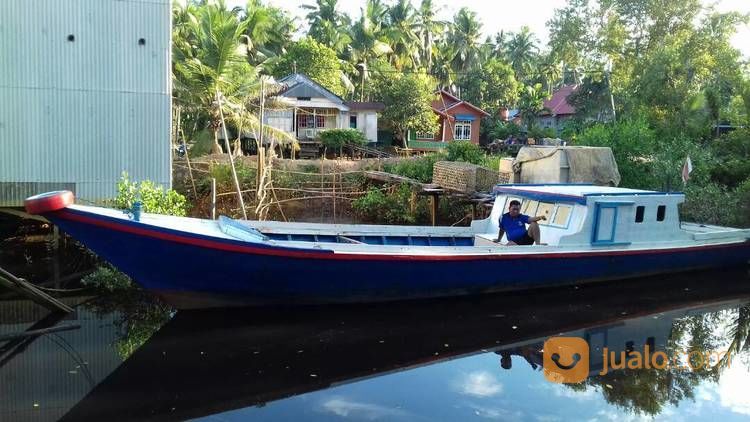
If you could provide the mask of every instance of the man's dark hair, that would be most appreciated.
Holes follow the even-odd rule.
[[[520,208],[521,203],[517,200],[513,200],[509,203],[509,207],[515,206],[519,206]]]

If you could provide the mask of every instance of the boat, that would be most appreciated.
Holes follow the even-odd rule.
[[[386,301],[464,295],[625,279],[702,269],[746,266],[750,257],[750,230],[680,222],[678,205],[684,201],[684,194],[588,185],[496,185],[493,208],[488,218],[474,221],[467,227],[435,227],[238,221],[225,217],[215,220],[168,216],[75,204],[71,192],[51,192],[26,199],[27,212],[41,214],[145,288],[161,297],[179,309],[252,305],[288,305]],[[502,241],[496,242],[499,219],[513,200],[520,200],[523,214],[547,216],[540,226],[542,245],[508,246]]]

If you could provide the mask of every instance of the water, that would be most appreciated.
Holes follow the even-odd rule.
[[[72,328],[54,334],[8,343],[0,342],[0,421],[94,420],[197,420],[220,421],[261,420],[432,420],[518,420],[522,421],[666,419],[675,420],[746,420],[750,415],[750,345],[750,280],[745,269],[454,300],[360,306],[176,312],[139,294],[99,301],[80,297],[76,314],[60,321],[48,320],[45,325]],[[709,369],[622,369],[602,375],[602,350],[639,352],[646,345],[675,357],[679,350],[725,351],[733,344],[743,350]],[[559,335],[586,338],[591,349],[588,376],[581,384],[556,384],[545,379],[542,350],[545,339]],[[28,329],[45,314],[29,303],[1,301],[0,335]]]

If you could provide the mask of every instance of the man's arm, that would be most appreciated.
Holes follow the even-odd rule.
[[[543,216],[530,217],[528,218],[528,222],[530,223],[539,221],[541,220],[545,220],[546,222],[546,216],[542,215]]]
[[[501,240],[504,234],[504,230],[503,229],[500,225],[499,232],[497,240],[494,241],[497,243],[499,243]]]

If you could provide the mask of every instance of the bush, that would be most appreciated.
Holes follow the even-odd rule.
[[[446,159],[442,153],[436,153],[432,154],[400,161],[395,164],[388,164],[384,165],[384,169],[386,172],[396,174],[414,179],[424,183],[432,183],[432,176],[433,166],[435,162]]]
[[[416,217],[411,211],[412,192],[410,186],[406,184],[401,184],[393,192],[388,193],[376,188],[370,188],[366,194],[352,202],[352,206],[358,216],[367,220],[380,223],[391,224],[414,224]]]
[[[556,138],[557,136],[555,129],[551,128],[542,128],[535,125],[528,131],[527,136],[530,138],[536,139],[549,138]]]
[[[87,287],[92,287],[98,290],[110,292],[129,289],[133,287],[131,279],[126,275],[107,265],[103,265],[98,267],[94,272],[84,277],[81,281],[82,284]]]
[[[186,216],[186,200],[184,196],[171,189],[164,190],[162,186],[159,186],[148,180],[140,182],[130,182],[127,172],[123,172],[120,180],[117,184],[118,196],[111,201],[116,208],[125,209],[130,209],[135,201],[141,201],[144,212],[180,216]]]
[[[325,148],[332,149],[337,149],[340,151],[345,146],[349,144],[364,145],[367,140],[362,132],[356,129],[330,129],[321,132],[319,135],[320,140]]]
[[[446,149],[447,155],[446,159],[449,161],[461,161],[476,164],[481,164],[485,155],[483,151],[479,146],[468,141],[455,141],[448,143]]]
[[[210,183],[210,179],[212,178],[216,179],[217,190],[224,191],[231,190],[236,191],[230,164],[223,164],[213,163],[209,169],[209,177],[202,180],[202,183]],[[235,163],[235,170],[241,186],[255,186],[256,175],[256,168],[248,166],[237,160]]]
[[[520,134],[521,128],[513,122],[507,122],[491,119],[487,119],[486,128],[485,130],[487,139],[491,141],[498,140],[503,140],[507,139],[511,136],[516,136]]]

